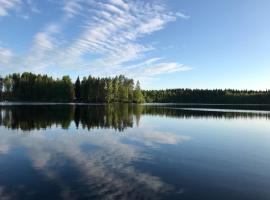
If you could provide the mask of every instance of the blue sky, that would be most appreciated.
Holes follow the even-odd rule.
[[[0,73],[4,75],[10,73],[28,71],[39,73],[46,73],[55,77],[69,75],[74,79],[78,76],[112,76],[122,74],[141,81],[142,87],[148,89],[171,88],[225,88],[248,89],[270,89],[270,83],[270,37],[270,0],[206,0],[202,1],[194,0],[43,0],[0,0]]]

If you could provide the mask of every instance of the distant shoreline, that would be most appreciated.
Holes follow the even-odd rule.
[[[261,104],[257,103],[253,104],[248,104],[242,103],[244,104],[235,103],[237,104],[231,103],[169,103],[171,102],[165,103],[154,102],[150,103],[138,103],[122,102],[102,103],[103,102],[98,103],[84,102],[36,102],[32,101],[34,102],[27,101],[29,102],[15,101],[0,101],[0,105],[106,105],[121,104],[125,104],[144,105],[185,105],[212,106],[270,106],[270,104]]]

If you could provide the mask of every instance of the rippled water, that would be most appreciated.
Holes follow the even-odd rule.
[[[270,200],[270,115],[268,106],[182,105],[146,105],[142,106],[128,105],[41,105],[27,104],[6,105],[2,104],[0,110],[0,199],[133,199],[172,199],[195,200]]]

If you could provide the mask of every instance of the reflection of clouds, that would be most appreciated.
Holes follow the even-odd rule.
[[[12,195],[11,194],[7,194],[6,190],[5,192],[5,187],[1,186],[0,187],[0,199],[3,200],[11,200],[12,199]]]
[[[116,135],[114,131],[105,130],[108,134],[98,133],[99,134],[90,133],[85,130],[80,130],[80,134],[73,134],[71,130],[64,132],[60,131],[51,135],[45,135],[42,131],[26,136],[11,133],[3,134],[1,133],[3,140],[0,141],[0,149],[8,144],[10,148],[20,146],[26,148],[30,159],[33,163],[33,167],[43,173],[45,177],[56,183],[62,188],[61,195],[63,199],[76,199],[78,194],[74,192],[72,184],[64,180],[59,169],[66,166],[65,160],[69,160],[68,165],[75,167],[79,175],[77,178],[75,187],[80,187],[87,188],[86,195],[93,195],[99,198],[110,199],[117,199],[158,198],[160,194],[163,194],[170,191],[175,188],[164,182],[158,177],[136,169],[133,164],[143,159],[148,159],[151,157],[144,152],[143,148],[155,146],[162,144],[177,144],[189,139],[188,137],[166,132],[166,133],[150,130],[152,129],[129,129],[126,134]],[[125,139],[138,142],[143,145],[138,146],[131,144],[124,143]],[[88,149],[82,148],[82,144],[95,148]],[[99,132],[103,130],[95,130]],[[87,198],[91,196],[84,196]]]
[[[164,132],[156,131],[151,129],[147,129],[142,133],[138,133],[135,131],[133,129],[131,134],[128,134],[128,138],[130,138],[133,140],[138,141],[148,146],[158,145],[163,144],[172,144],[170,145],[181,143],[185,141],[190,140],[190,138],[189,136],[177,135],[173,133],[168,132]]]
[[[5,154],[9,152],[10,146],[7,144],[1,144],[0,149],[0,155],[3,154]]]

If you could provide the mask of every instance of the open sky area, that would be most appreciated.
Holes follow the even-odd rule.
[[[140,81],[143,89],[188,88],[227,88],[265,90],[270,88],[270,0],[140,0],[0,0],[0,74],[3,76],[10,73],[20,73],[26,71],[37,73],[45,73],[54,77],[59,77],[69,74],[74,81],[77,76],[113,76],[122,74]]]

